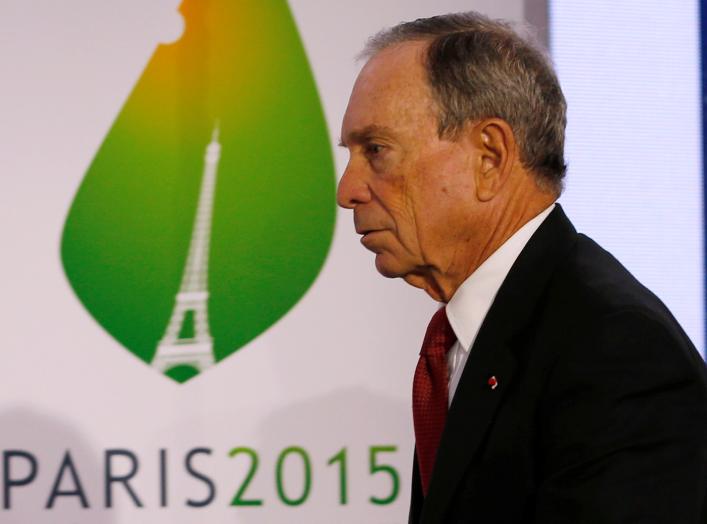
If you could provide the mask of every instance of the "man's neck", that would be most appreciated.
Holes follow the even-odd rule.
[[[441,268],[433,266],[426,267],[418,273],[407,275],[404,280],[409,284],[422,289],[435,300],[439,302],[448,302],[462,283],[471,275],[494,253],[510,238],[527,223],[537,216],[554,203],[556,197],[550,197],[534,202],[529,202],[521,209],[499,211],[499,217],[495,219],[495,225],[486,228],[477,226],[476,229],[488,232],[483,239],[472,245],[473,251],[458,257],[459,250],[454,253],[457,257],[452,256],[447,267]],[[493,223],[495,217],[491,217],[489,222]]]

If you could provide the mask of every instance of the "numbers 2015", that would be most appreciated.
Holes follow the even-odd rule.
[[[312,470],[314,466],[310,455],[303,447],[293,446],[284,449],[280,452],[275,463],[274,474],[277,497],[281,503],[287,506],[300,506],[307,501],[313,488]],[[368,502],[374,505],[389,505],[397,499],[400,489],[400,476],[396,468],[387,461],[391,454],[397,452],[397,447],[392,445],[383,446],[370,446],[368,450],[368,472],[370,477],[383,477],[387,479],[387,489],[377,493],[369,493]],[[249,493],[250,484],[260,472],[260,459],[257,451],[249,447],[235,447],[229,451],[229,458],[247,461],[247,472],[240,482],[231,501],[231,506],[264,506],[265,500]],[[349,482],[348,465],[349,461],[347,448],[343,447],[326,461],[326,466],[334,471],[338,480],[338,505],[345,505],[349,504]],[[301,481],[287,486],[285,472],[288,468],[301,472]]]

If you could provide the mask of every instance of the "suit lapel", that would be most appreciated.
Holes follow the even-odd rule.
[[[480,329],[472,348],[450,409],[438,452],[428,494],[425,499],[420,522],[424,524],[439,524],[473,457],[478,449],[514,376],[517,361],[511,349],[513,337],[526,326],[558,262],[565,256],[576,240],[576,232],[558,203],[555,208],[537,230],[516,260],[500,289]],[[493,389],[489,384],[490,377],[495,377],[499,384]]]

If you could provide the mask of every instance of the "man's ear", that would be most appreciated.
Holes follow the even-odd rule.
[[[514,134],[509,124],[504,120],[497,118],[491,118],[482,120],[471,126],[470,132],[472,141],[477,151],[477,169],[475,173],[475,178],[477,197],[480,201],[488,201],[492,199],[499,193],[511,174],[517,150]]]

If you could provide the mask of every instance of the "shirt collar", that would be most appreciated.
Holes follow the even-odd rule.
[[[554,202],[538,215],[529,221],[518,230],[473,272],[460,286],[450,300],[446,307],[448,319],[456,335],[462,349],[466,352],[471,348],[483,321],[497,293],[515,261],[533,234],[539,227],[555,206]]]

